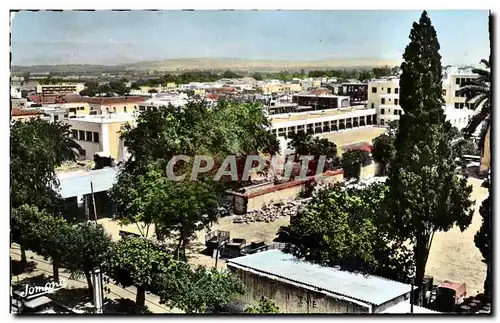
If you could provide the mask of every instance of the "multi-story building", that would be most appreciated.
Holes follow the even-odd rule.
[[[457,92],[461,85],[475,77],[471,71],[448,68],[444,74],[443,83],[443,98],[445,102],[443,108],[446,115],[446,119],[450,121],[452,125],[460,129],[464,128],[475,111],[469,109],[469,103],[465,103],[465,97],[460,97]],[[395,77],[375,80],[368,83],[368,108],[377,109],[378,123],[380,125],[386,126],[392,121],[399,120],[400,116],[404,113],[399,104],[399,78]]]
[[[18,120],[25,121],[36,118],[40,118],[42,114],[41,112],[35,109],[24,109],[12,107],[11,110],[11,121],[16,121]]]
[[[368,108],[376,109],[378,118],[378,125],[388,125],[391,121],[398,120],[403,111],[399,104],[399,78],[388,78],[386,79],[381,79],[369,82],[368,85]]]
[[[176,83],[170,82],[172,83],[168,83],[165,85],[159,85],[154,87],[146,86],[140,86],[139,89],[130,89],[129,94],[134,95],[148,95],[154,93],[162,93],[171,91],[176,89],[177,87]]]
[[[350,107],[350,98],[346,96],[330,95],[324,95],[304,94],[292,95],[292,102],[298,105],[300,111],[304,112],[308,111],[325,110]]]
[[[65,122],[71,126],[72,138],[82,147],[83,151],[79,157],[84,160],[92,160],[95,154],[102,156],[110,157],[118,161],[118,156],[123,156],[123,152],[119,151],[120,145],[120,134],[121,127],[127,123],[134,123],[134,117],[130,114],[117,114],[103,115],[87,116],[73,119],[69,119]]]
[[[457,109],[472,108],[472,103],[465,103],[466,99],[464,95],[460,95],[457,93],[461,86],[466,83],[473,79],[478,77],[478,75],[473,73],[471,68],[463,68],[451,66],[445,68],[443,74],[443,94],[446,104],[454,106]]]
[[[269,82],[271,83],[266,83],[260,86],[260,92],[265,95],[278,94],[297,93],[302,91],[302,87],[300,84],[286,83],[281,83]]]
[[[83,90],[85,89],[85,87],[83,83],[63,83],[59,84],[37,84],[36,87],[36,93],[44,95],[45,94],[63,94],[78,93]]]
[[[142,112],[154,109],[165,107],[171,105],[179,108],[187,104],[188,100],[188,96],[184,93],[171,93],[169,94],[164,94],[158,95],[150,99],[145,101],[138,104],[139,108],[139,112]]]
[[[120,114],[131,114],[138,111],[138,103],[144,101],[144,97],[133,96],[135,97],[129,96],[131,97],[120,97],[84,98],[89,105],[90,111],[89,115],[97,115]]]
[[[368,83],[357,82],[355,83],[342,83],[338,88],[338,95],[348,96],[352,105],[365,104],[368,99]]]

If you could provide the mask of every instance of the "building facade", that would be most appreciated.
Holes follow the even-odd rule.
[[[85,87],[83,83],[62,83],[60,84],[37,84],[36,87],[36,93],[39,94],[65,94],[74,93],[76,94],[85,89]]]
[[[103,157],[110,157],[116,160],[124,153],[119,152],[120,142],[120,131],[122,126],[128,123],[133,123],[134,119],[130,114],[117,114],[119,115],[97,116],[90,116],[72,119],[66,121],[71,127],[71,131],[72,137],[84,150],[80,156],[80,159],[87,160],[93,159],[94,155],[98,154]]]

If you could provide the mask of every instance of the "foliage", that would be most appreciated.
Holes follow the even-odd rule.
[[[224,78],[232,79],[237,78],[241,78],[241,75],[238,74],[233,71],[228,70],[226,71],[222,74],[223,79]]]
[[[345,188],[340,182],[318,192],[310,203],[298,213],[291,223],[289,235],[295,237],[293,253],[297,256],[329,266],[340,266],[344,269],[354,271],[373,274],[401,281],[407,280],[409,252],[398,238],[392,234],[388,225],[389,215],[383,212],[380,205],[387,191],[387,187],[382,184],[374,184],[360,188]]]
[[[62,241],[58,242],[63,246],[65,251],[62,255],[61,260],[61,265],[69,271],[73,277],[77,277],[83,274],[86,278],[89,289],[89,293],[92,300],[92,292],[91,271],[95,268],[101,268],[101,266],[109,257],[112,246],[111,238],[104,230],[102,226],[91,222],[68,226],[60,236]]]
[[[168,272],[175,264],[172,260],[171,256],[167,254],[164,247],[144,238],[126,238],[114,243],[111,254],[107,260],[105,266],[107,274],[121,285],[125,287],[133,285],[137,288],[136,304],[140,307],[144,307],[145,303],[145,291],[150,290],[156,275]]]
[[[359,179],[361,172],[361,168],[370,164],[371,160],[369,153],[364,150],[355,149],[346,151],[342,154],[341,165],[344,172],[344,178],[347,179],[354,178]]]
[[[112,200],[117,204],[117,210],[125,223],[144,221],[143,234],[151,224],[155,224],[157,237],[163,239],[172,234],[178,235],[177,255],[185,254],[185,248],[196,231],[207,227],[217,219],[217,202],[227,188],[238,183],[212,181],[206,173],[199,176],[197,181],[189,181],[195,155],[205,155],[213,157],[217,166],[228,155],[234,155],[242,161],[247,155],[264,154],[271,154],[280,149],[277,140],[266,128],[269,124],[258,105],[229,102],[220,102],[214,107],[210,107],[202,101],[191,101],[181,112],[171,107],[157,111],[147,111],[140,115],[135,127],[126,125],[121,133],[131,157],[126,163],[111,191]],[[177,175],[186,174],[186,178],[181,181],[167,180],[165,172],[167,162],[177,155],[185,155],[191,158],[190,163],[177,163],[174,171]]]
[[[11,195],[12,207],[16,208],[23,204],[35,205],[41,208],[54,208],[59,202],[56,190],[58,184],[55,174],[55,169],[65,161],[74,161],[78,152],[81,148],[70,136],[69,126],[58,122],[52,123],[39,119],[32,119],[28,121],[16,121],[11,124]]]
[[[263,296],[261,296],[258,306],[250,306],[245,309],[246,314],[247,313],[260,314],[278,314],[280,313],[280,309],[275,303]]]
[[[422,283],[433,234],[437,231],[446,231],[456,224],[462,231],[470,224],[473,212],[471,208],[473,203],[469,198],[473,187],[467,185],[466,179],[459,179],[455,173],[451,147],[451,124],[445,121],[442,93],[442,72],[437,35],[425,10],[418,23],[414,23],[410,35],[410,42],[403,55],[402,72],[400,80],[400,104],[405,113],[400,117],[395,143],[396,155],[389,168],[388,185],[390,189],[386,196],[384,205],[391,216],[391,224],[401,239],[409,240],[414,250],[414,261],[416,272],[415,283],[418,287]]]
[[[489,194],[488,196],[482,203],[479,212],[482,218],[482,224],[480,230],[475,234],[474,241],[476,246],[480,251],[485,263],[487,264],[487,273],[484,285],[484,292],[488,297],[491,300],[493,290],[492,277],[492,244],[493,238],[492,221],[491,216],[492,214],[491,199]]]
[[[466,139],[460,139],[453,144],[453,148],[452,153],[453,158],[460,158],[464,155],[474,155],[479,156],[480,154],[480,150],[476,143],[470,138]]]
[[[385,76],[389,76],[392,74],[392,70],[389,66],[385,66],[383,67],[377,67],[372,69],[372,72],[375,78],[380,78]]]
[[[264,78],[262,74],[257,72],[252,74],[251,73],[251,77],[252,77],[257,81],[262,81]]]
[[[80,96],[88,96],[92,97],[98,95],[104,94],[107,96],[111,96],[115,94],[122,96],[129,92],[129,91],[126,85],[127,81],[125,78],[119,80],[110,82],[106,84],[99,85],[99,83],[94,81],[89,81],[85,83],[85,89],[80,92]]]
[[[373,139],[373,144],[372,155],[374,160],[379,164],[382,171],[380,175],[384,176],[387,170],[388,166],[393,159],[395,155],[395,150],[394,146],[395,136],[384,133]]]
[[[236,294],[244,294],[244,287],[240,280],[229,272],[224,271],[220,272],[214,268],[210,269],[200,266],[194,269],[185,263],[180,262],[166,274],[157,275],[154,281],[156,285],[153,292],[160,297],[160,303],[165,304],[171,307],[176,307],[188,313],[202,313],[222,306],[230,302],[231,298]]]
[[[457,91],[459,95],[466,95],[466,103],[472,103],[472,109],[478,111],[478,113],[473,115],[467,127],[463,131],[466,137],[470,137],[482,122],[486,122],[486,129],[490,126],[491,120],[491,99],[492,95],[491,90],[491,66],[489,61],[482,59],[481,63],[485,65],[486,69],[473,69],[473,73],[478,74],[479,76],[466,83]],[[483,130],[481,137],[483,142],[486,130]]]
[[[298,161],[301,156],[314,156],[314,161],[318,161],[321,156],[325,156],[327,162],[324,170],[331,170],[339,167],[340,163],[338,156],[337,147],[334,143],[325,138],[321,139],[310,134],[307,134],[303,132],[299,132],[291,136],[291,140],[288,144],[288,149],[294,149],[296,156],[296,161]]]
[[[55,78],[51,76],[48,76],[48,77],[38,80],[38,84],[43,85],[50,85],[64,83],[78,83],[78,81],[76,80],[67,80],[60,78]]]

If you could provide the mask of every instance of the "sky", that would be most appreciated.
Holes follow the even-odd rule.
[[[421,11],[338,11],[128,11],[117,12],[109,11],[81,12],[74,11],[54,12],[16,12],[11,23],[11,49],[13,65],[57,64],[118,64],[177,58],[229,58],[302,61],[347,59],[352,60],[401,60],[413,22],[419,19]],[[440,44],[443,65],[476,64],[483,58],[488,58],[489,52],[488,23],[488,10],[430,10],[428,14],[436,30]]]

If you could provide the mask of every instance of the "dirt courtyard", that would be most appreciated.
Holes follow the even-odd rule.
[[[446,279],[466,282],[468,294],[472,295],[483,291],[483,285],[486,269],[479,251],[474,245],[474,236],[481,226],[481,217],[478,210],[481,203],[486,197],[488,193],[486,188],[481,187],[481,180],[469,177],[469,184],[473,185],[472,199],[476,200],[474,217],[468,229],[462,232],[456,227],[446,232],[437,232],[434,237],[426,269],[426,274],[433,276],[436,283]],[[244,224],[236,224],[232,223],[234,216],[221,218],[210,230],[217,230],[230,231],[230,238],[244,238],[248,243],[261,240],[267,243],[272,242],[280,226],[289,225],[289,217],[283,217],[271,223],[259,222]],[[188,254],[189,263],[210,267],[214,266],[215,260],[210,256],[201,253],[204,247],[205,230],[197,233],[197,240],[192,242]],[[119,229],[139,233],[137,225],[129,225],[121,228],[116,220],[109,219],[98,220],[112,236],[114,240],[119,239]],[[218,267],[225,266],[224,261],[218,261]],[[154,230],[150,227],[150,235],[154,234]]]

